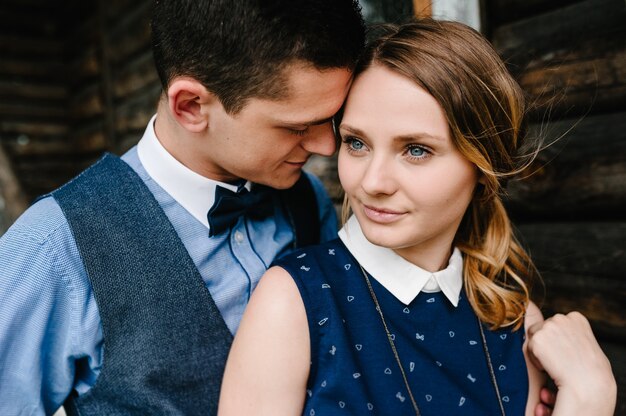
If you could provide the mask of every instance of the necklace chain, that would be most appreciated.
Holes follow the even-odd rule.
[[[417,416],[421,416],[419,409],[415,400],[398,353],[392,335],[387,326],[382,309],[378,301],[367,273],[359,263],[359,266],[366,281],[369,291],[380,317],[388,339],[391,348],[398,365],[406,388],[416,415]],[[478,319],[478,324],[480,331],[483,347],[492,383],[493,384],[502,416],[506,416],[492,363],[487,344],[482,323]]]
[[[390,345],[398,365],[407,390],[409,396],[413,407],[416,414],[416,416],[420,416],[420,412],[407,379],[405,372],[400,359],[391,334],[388,328],[381,308],[371,284],[370,280],[367,274],[361,265],[359,263],[359,266],[366,280],[367,284],[369,290],[376,307],[376,309],[380,316]]]

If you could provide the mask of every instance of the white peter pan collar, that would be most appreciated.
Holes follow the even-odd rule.
[[[149,176],[177,202],[204,225],[209,228],[207,213],[214,203],[216,186],[218,185],[233,191],[237,191],[236,185],[216,181],[205,177],[191,170],[176,159],[165,149],[156,136],[154,129],[154,123],[157,115],[153,115],[143,135],[137,146],[138,157]],[[245,186],[249,191],[252,183],[248,181]]]
[[[457,307],[462,286],[463,259],[459,249],[455,247],[450,258],[447,268],[434,273],[429,272],[409,262],[397,254],[391,249],[374,245],[366,239],[355,216],[352,216],[338,233],[340,238],[354,257],[368,273],[405,305],[409,305],[421,291],[430,293],[442,291],[451,303]]]

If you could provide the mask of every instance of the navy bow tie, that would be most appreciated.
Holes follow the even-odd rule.
[[[236,193],[221,186],[216,186],[215,201],[207,216],[210,228],[209,233],[210,237],[217,235],[227,230],[237,222],[238,218],[245,215],[252,218],[261,219],[269,216],[273,214],[272,196],[271,189],[265,186],[255,185],[252,191],[248,191],[245,187],[241,186]]]

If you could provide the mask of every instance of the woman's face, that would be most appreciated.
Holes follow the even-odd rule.
[[[410,80],[382,66],[373,66],[358,76],[350,90],[340,128],[342,143],[339,154],[339,176],[352,208],[367,239],[375,244],[393,249],[404,258],[426,269],[438,269],[441,265],[430,265],[428,259],[442,258],[447,262],[453,240],[462,218],[471,200],[478,178],[477,168],[461,154],[451,140],[449,127],[442,108],[433,97]]]

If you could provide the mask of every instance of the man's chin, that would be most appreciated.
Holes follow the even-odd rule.
[[[262,184],[279,190],[288,189],[295,185],[298,180],[302,174],[302,169],[296,171],[282,177],[278,178],[274,178],[266,183],[258,182]]]

